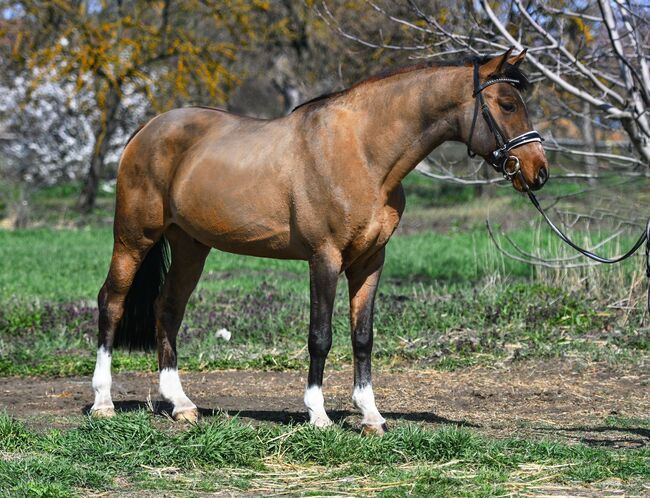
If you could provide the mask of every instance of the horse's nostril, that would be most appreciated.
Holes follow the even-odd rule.
[[[539,170],[537,179],[537,183],[541,186],[545,184],[548,178],[548,171],[546,167],[541,167]]]

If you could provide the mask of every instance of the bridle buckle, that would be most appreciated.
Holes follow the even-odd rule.
[[[503,175],[505,179],[512,180],[512,178],[520,172],[521,168],[520,160],[517,156],[511,155],[506,158],[503,164]],[[507,165],[512,162],[514,163],[513,169],[509,170]]]

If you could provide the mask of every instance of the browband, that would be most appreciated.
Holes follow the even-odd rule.
[[[513,85],[519,83],[518,80],[507,78],[497,78],[495,79],[489,80],[480,85],[474,90],[473,95],[474,97],[483,90],[488,87],[494,84],[499,83],[509,83]]]

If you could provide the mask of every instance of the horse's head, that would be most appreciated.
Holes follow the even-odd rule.
[[[482,157],[499,171],[512,180],[513,185],[518,191],[537,190],[544,185],[549,175],[548,163],[541,142],[541,137],[534,131],[530,121],[526,106],[521,94],[529,84],[525,76],[518,68],[525,57],[526,50],[515,56],[511,56],[512,48],[503,54],[481,63],[476,63],[468,70],[471,84],[467,85],[466,98],[461,125],[461,134],[470,151]]]

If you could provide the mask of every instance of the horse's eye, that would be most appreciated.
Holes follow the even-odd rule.
[[[508,102],[499,102],[500,107],[506,112],[513,112],[516,110],[516,106],[514,103]]]

